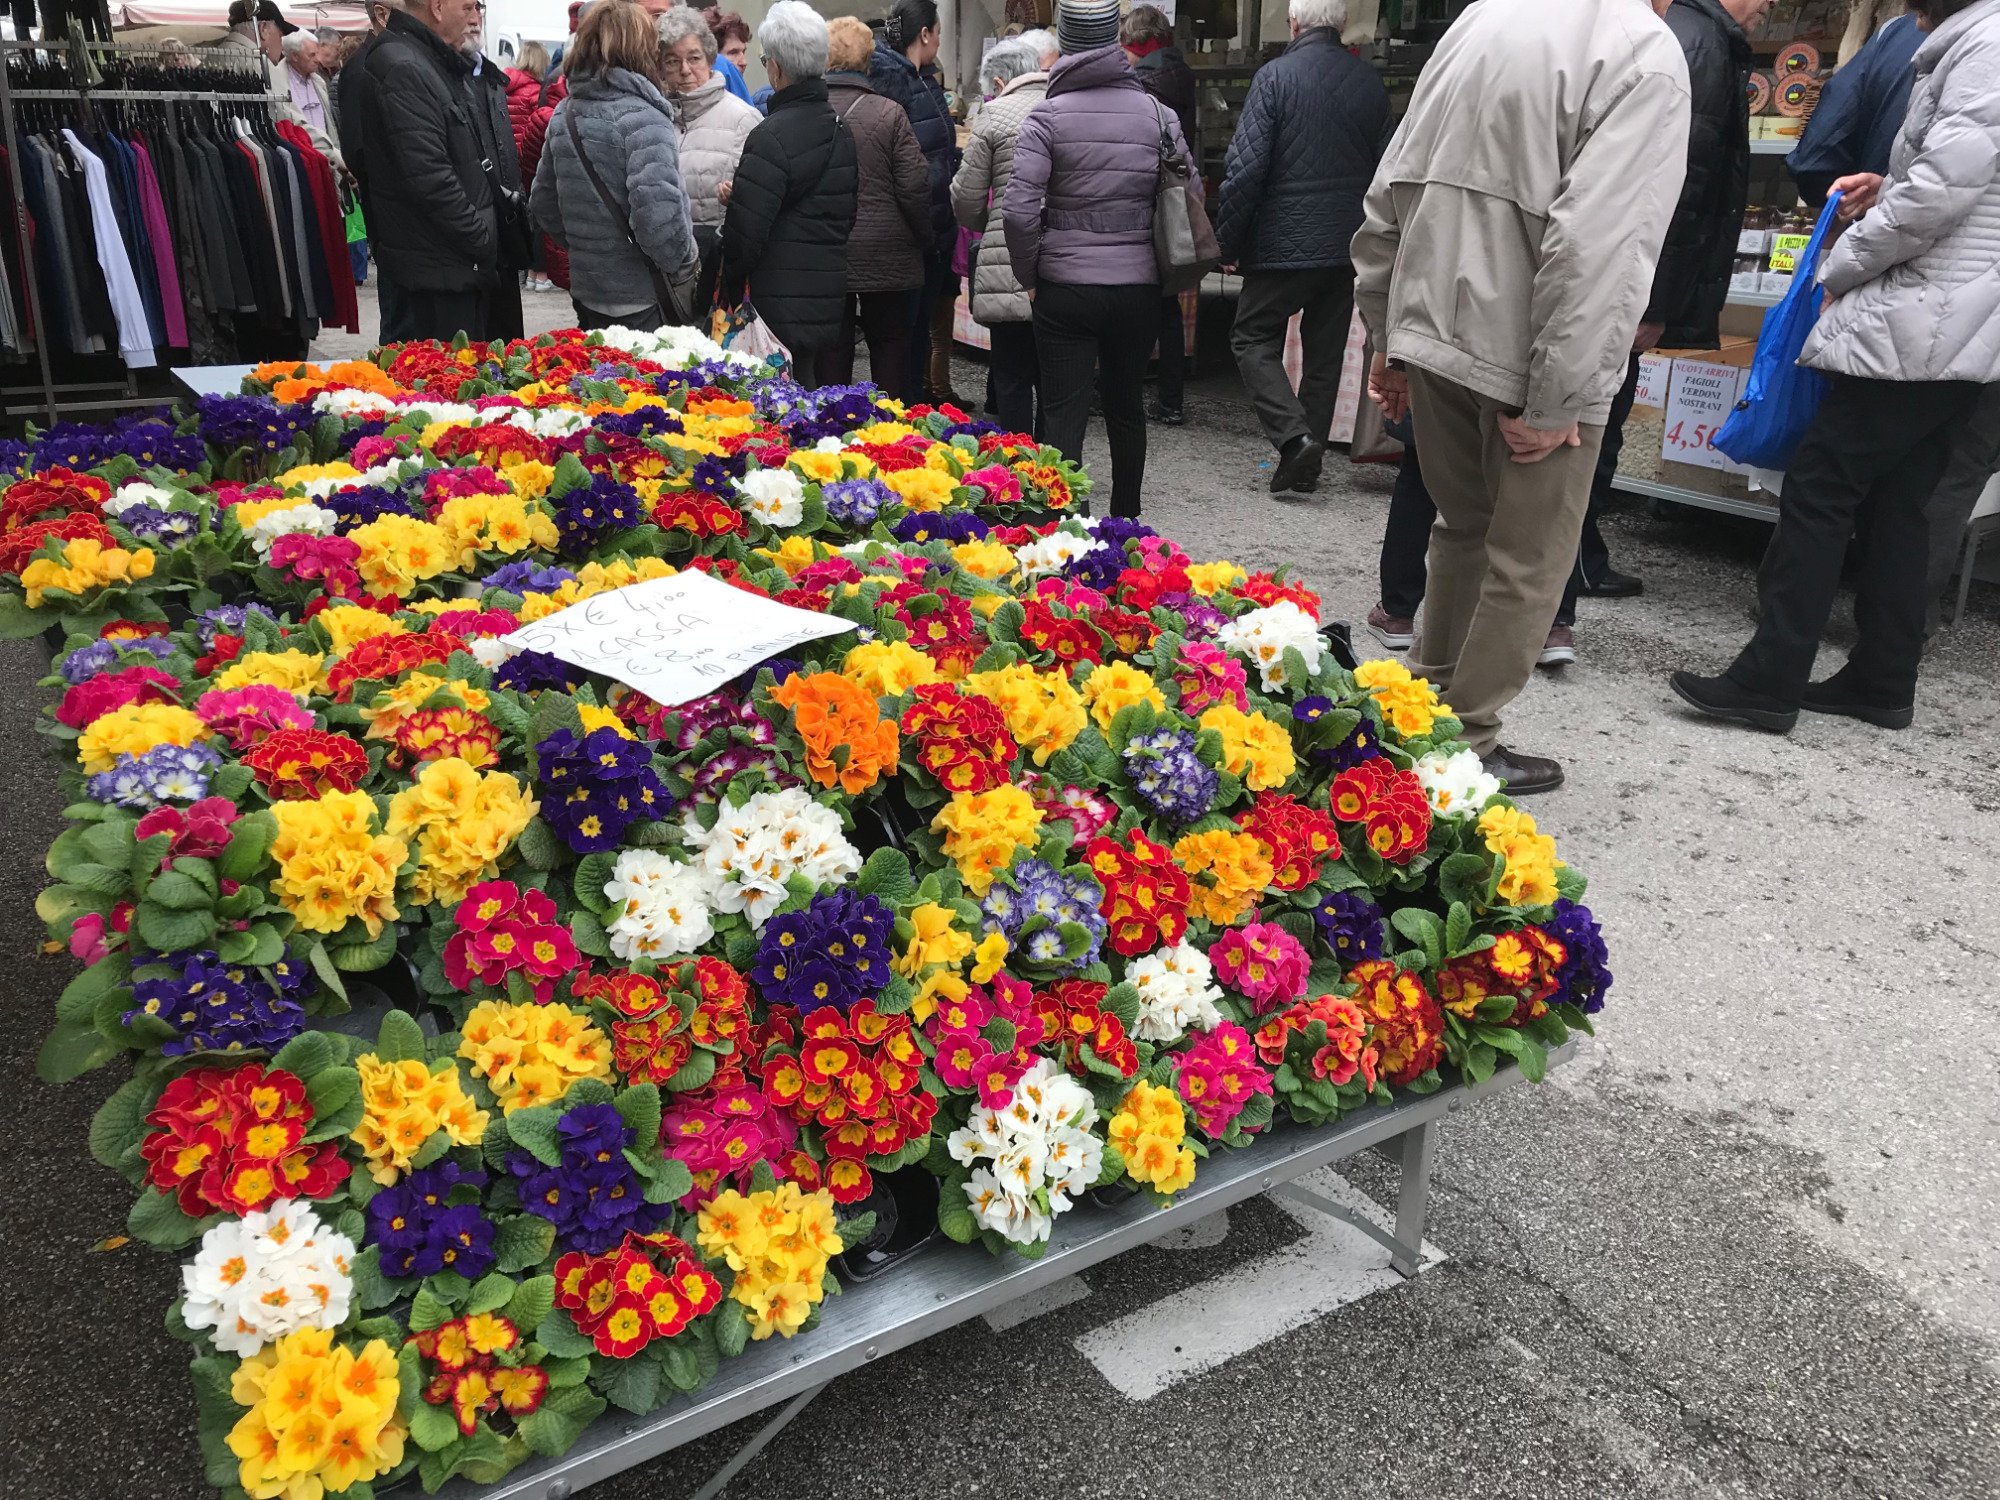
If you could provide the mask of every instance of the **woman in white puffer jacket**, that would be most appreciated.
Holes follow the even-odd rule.
[[[664,79],[678,118],[681,134],[680,171],[702,257],[704,290],[711,285],[720,247],[720,228],[726,213],[728,190],[750,132],[762,121],[757,109],[728,92],[723,76],[712,68],[718,51],[715,35],[698,10],[679,4],[658,16]]]
[[[1927,602],[1928,502],[1985,386],[2000,381],[2000,0],[1913,0],[1925,38],[1914,57],[1915,85],[1886,179],[1862,173],[1834,183],[1848,227],[1817,270],[1826,300],[1800,361],[1833,377],[1827,393],[1786,474],[1777,529],[1763,570],[1759,630],[1720,678],[1674,673],[1674,690],[1703,712],[1781,732],[1791,729],[1801,708],[1899,729],[1911,724]],[[1822,683],[1809,680],[1850,539],[1866,516],[1855,585],[1857,640],[1845,666]]]

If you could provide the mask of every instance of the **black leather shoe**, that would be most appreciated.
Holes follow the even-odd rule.
[[[1643,593],[1644,585],[1640,578],[1609,569],[1602,576],[1579,589],[1583,596],[1601,598],[1621,598],[1634,597]]]
[[[1565,776],[1560,764],[1552,759],[1527,755],[1512,751],[1503,746],[1496,746],[1493,752],[1481,758],[1484,771],[1502,780],[1507,795],[1517,797],[1553,791],[1564,784]]]
[[[1311,493],[1316,490],[1321,473],[1325,451],[1324,444],[1309,437],[1299,436],[1284,444],[1270,483],[1270,493]]]
[[[1149,408],[1148,414],[1151,420],[1167,426],[1178,427],[1185,425],[1186,419],[1183,408],[1179,406],[1169,406],[1163,403],[1155,402]]]
[[[1823,682],[1809,684],[1802,695],[1802,708],[1812,712],[1849,717],[1883,728],[1897,730],[1908,728],[1914,719],[1914,705],[1892,706],[1858,689],[1847,677],[1844,669]]]
[[[1787,707],[1774,698],[1748,691],[1722,676],[1701,676],[1684,671],[1675,671],[1670,678],[1670,685],[1678,696],[1705,715],[1722,720],[1744,723],[1774,733],[1789,733],[1798,719],[1798,709]]]

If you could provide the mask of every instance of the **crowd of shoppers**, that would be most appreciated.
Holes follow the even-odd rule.
[[[270,0],[236,0],[226,42],[265,58],[283,108],[352,169],[377,240],[385,339],[519,332],[518,278],[563,274],[581,326],[656,325],[748,301],[808,385],[850,379],[862,343],[875,381],[900,400],[951,402],[952,319],[962,275],[992,346],[989,410],[1075,457],[1095,404],[1108,429],[1112,513],[1138,514],[1146,460],[1145,370],[1158,352],[1157,421],[1184,421],[1184,307],[1162,291],[1152,223],[1164,174],[1199,150],[1196,81],[1162,9],[1110,0],[1057,0],[1054,29],[1004,37],[981,59],[978,107],[962,136],[937,65],[943,29],[935,0],[898,0],[875,25],[779,0],[758,28],[767,87],[749,89],[750,30],[737,15],[654,0],[587,0],[559,69],[533,45],[504,71],[477,50],[478,0],[371,4],[372,31],[329,88],[317,40],[286,25]],[[1373,350],[1368,389],[1405,448],[1385,532],[1374,631],[1444,692],[1487,764],[1519,794],[1560,785],[1561,766],[1502,744],[1503,711],[1540,664],[1573,660],[1576,599],[1638,594],[1641,581],[1613,567],[1599,527],[1646,351],[1715,349],[1748,191],[1751,40],[1773,0],[1479,0],[1443,36],[1398,127],[1379,74],[1343,44],[1348,0],[1290,0],[1290,44],[1254,75],[1225,158],[1213,221],[1223,266],[1243,277],[1230,346],[1274,456],[1271,491],[1310,494],[1321,476],[1352,310],[1358,306]],[[1907,724],[1929,601],[1940,591],[1964,517],[2000,458],[2000,297],[1993,278],[2000,234],[2000,0],[1918,0],[1834,77],[1791,163],[1807,201],[1838,189],[1845,232],[1817,269],[1826,304],[1803,361],[1833,376],[1831,393],[1792,464],[1765,572],[1758,634],[1721,677],[1674,674],[1680,696],[1717,716],[1787,729],[1801,707]],[[1860,645],[1830,683],[1808,681],[1848,541],[1861,532]],[[1303,356],[1296,380],[1285,368],[1286,330],[1296,319]]]

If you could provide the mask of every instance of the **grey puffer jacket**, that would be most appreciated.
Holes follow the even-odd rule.
[[[680,141],[671,106],[651,82],[624,69],[613,68],[602,78],[576,77],[552,118],[529,202],[537,225],[571,255],[571,296],[592,310],[609,315],[635,313],[657,303],[648,260],[674,283],[691,276],[698,258],[679,166]],[[631,232],[607,210],[578,157],[567,125],[572,115],[592,164],[629,223]]]
[[[1831,373],[1894,381],[2000,381],[2000,0],[1984,0],[1946,19],[1923,41],[1914,58],[1916,81],[1879,200],[1825,255],[1819,277],[1833,301],[1806,342],[1800,362]]]
[[[763,118],[755,108],[729,93],[722,73],[714,72],[694,91],[673,97],[681,132],[680,165],[683,187],[694,224],[720,225],[726,213],[718,193],[721,184],[733,179],[747,136]]]
[[[1038,72],[1017,76],[980,109],[959,169],[950,186],[956,220],[965,228],[985,233],[972,266],[970,300],[973,319],[984,325],[1030,322],[1032,308],[1026,290],[1015,276],[1007,250],[1004,227],[1005,198],[1012,174],[1017,135],[1025,118],[1046,96],[1049,74]]]
[[[1063,58],[1050,72],[1045,101],[1029,113],[1019,129],[1004,205],[1005,237],[1016,280],[1027,289],[1044,279],[1061,284],[1138,285],[1158,283],[1152,240],[1163,127],[1172,148],[1185,157],[1187,149],[1174,113],[1145,93],[1123,51],[1115,45]]]

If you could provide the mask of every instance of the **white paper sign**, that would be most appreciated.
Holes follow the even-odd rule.
[[[1665,406],[1673,359],[1651,352],[1641,355],[1639,362],[1640,370],[1635,395],[1635,404],[1659,409]]]
[[[594,596],[500,638],[510,651],[535,650],[634,687],[664,705],[675,706],[711,692],[770,657],[803,643],[855,629],[850,621],[784,605],[743,591],[702,572],[684,571],[670,577],[645,581]]]
[[[1727,419],[1736,402],[1747,371],[1736,366],[1700,360],[1675,359],[1670,377],[1663,427],[1662,459],[1729,472],[1742,472],[1741,468],[1711,446],[1713,437]]]

